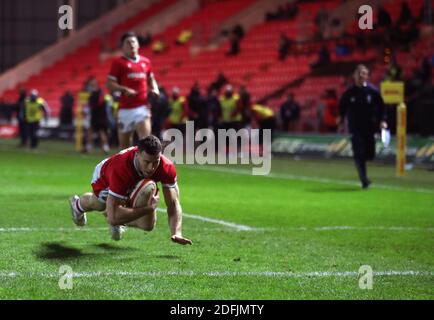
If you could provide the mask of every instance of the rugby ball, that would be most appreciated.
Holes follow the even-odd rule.
[[[147,206],[148,203],[151,196],[157,192],[157,187],[156,183],[152,180],[148,179],[144,179],[140,181],[139,181],[135,187],[130,194],[129,202],[130,206],[134,208]]]

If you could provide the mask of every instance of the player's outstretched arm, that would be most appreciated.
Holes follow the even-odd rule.
[[[159,97],[160,93],[159,89],[158,84],[153,73],[152,72],[149,74],[148,81],[148,86],[150,87],[151,91],[155,96]]]
[[[109,195],[107,199],[107,208],[106,206],[107,214],[107,220],[110,225],[114,226],[127,224],[128,223],[144,216],[148,214],[152,214],[156,209],[158,205],[158,198],[154,197],[151,197],[150,201],[146,207],[134,208],[129,208],[125,207],[126,201],[116,197]]]
[[[171,233],[171,240],[176,243],[182,244],[183,245],[192,244],[192,240],[182,237],[182,209],[179,200],[179,190],[177,186],[171,188],[167,187],[163,187],[163,193],[166,205],[167,205],[168,220]]]

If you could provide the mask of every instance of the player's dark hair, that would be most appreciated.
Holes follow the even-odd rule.
[[[144,151],[148,154],[154,156],[152,155],[156,155],[162,151],[162,146],[161,142],[156,136],[152,135],[150,135],[145,138],[138,141],[137,143],[138,149],[140,152]]]
[[[133,32],[127,32],[123,34],[120,39],[120,44],[121,46],[125,43],[124,42],[127,38],[134,37],[137,39],[137,35]]]

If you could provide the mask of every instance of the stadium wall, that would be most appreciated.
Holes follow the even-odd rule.
[[[54,63],[67,54],[72,52],[92,39],[100,36],[118,24],[132,16],[138,12],[147,8],[158,0],[133,0],[105,14],[98,19],[90,23],[84,27],[38,53],[25,60],[17,66],[0,75],[0,97],[5,90],[15,87],[18,83],[39,72],[44,68]],[[57,0],[48,0],[46,5],[51,9],[44,7],[46,11],[54,11],[55,15],[55,21],[49,22],[50,29],[57,34],[58,30],[58,10],[59,6]],[[32,29],[37,29],[31,24],[22,30],[24,32],[33,32]],[[16,0],[27,2],[26,0]],[[13,33],[12,37],[16,37]]]
[[[276,154],[330,159],[349,158],[353,157],[350,137],[341,135],[311,135],[307,134],[299,135],[280,133],[275,135],[272,145],[272,152]],[[429,137],[425,138],[413,136],[407,136],[407,146],[406,150],[407,162],[417,165],[425,166],[434,164],[434,137]],[[385,163],[394,163],[396,159],[397,145],[396,139],[394,136],[387,147],[384,146],[380,139],[377,139],[376,146],[376,160]]]
[[[0,73],[15,66],[20,62],[36,53],[53,44],[65,34],[57,26],[57,22],[59,17],[58,10],[59,6],[68,3],[72,4],[75,9],[75,19],[74,23],[77,30],[114,8],[121,2],[118,0],[71,0],[67,1],[61,0],[46,0],[42,1],[16,0],[1,0],[0,5]]]

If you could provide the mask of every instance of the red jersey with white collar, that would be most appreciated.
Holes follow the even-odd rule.
[[[113,61],[108,78],[115,81],[120,85],[133,89],[137,92],[137,95],[128,97],[123,94],[120,96],[119,109],[130,109],[139,107],[147,104],[147,81],[152,71],[151,63],[148,58],[138,55],[135,61],[134,60],[124,56],[120,57]]]
[[[126,200],[131,190],[135,187],[138,182],[144,178],[139,171],[134,162],[135,155],[138,151],[138,147],[136,146],[124,150],[102,161],[96,168],[92,183],[92,187],[95,195],[99,198],[99,193],[104,190],[108,190],[108,194]],[[165,187],[175,187],[177,183],[176,168],[172,161],[163,155],[161,155],[160,162],[155,172],[149,179],[160,183]]]

